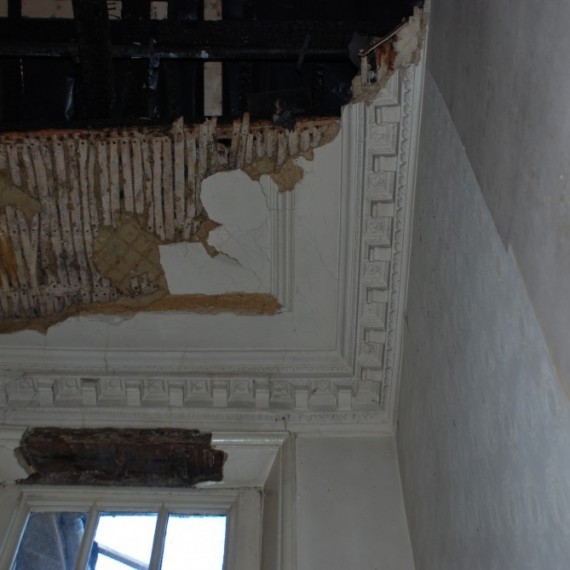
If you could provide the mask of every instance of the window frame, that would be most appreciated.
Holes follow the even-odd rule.
[[[11,568],[13,564],[30,512],[87,512],[87,520],[75,570],[85,570],[95,534],[99,514],[103,512],[157,512],[158,516],[149,570],[159,570],[161,561],[168,514],[226,515],[227,519],[225,551],[223,569],[230,570],[237,568],[255,568],[255,561],[259,560],[261,544],[257,537],[261,531],[261,496],[257,489],[165,489],[133,487],[123,488],[79,487],[22,485],[7,535],[0,561],[0,568]],[[248,524],[239,524],[240,516],[248,519]]]
[[[226,452],[227,460],[224,466],[224,479],[218,482],[204,482],[190,488],[111,487],[21,485],[15,482],[26,476],[14,453],[27,426],[0,425],[0,568],[8,568],[8,557],[12,560],[26,521],[26,506],[37,499],[43,502],[43,497],[51,496],[53,511],[61,511],[65,509],[61,498],[74,497],[80,502],[69,502],[67,511],[97,501],[97,497],[131,497],[124,505],[130,508],[143,507],[145,498],[161,496],[176,496],[178,502],[188,497],[204,510],[208,504],[217,508],[223,497],[235,497],[228,520],[227,543],[224,570],[297,570],[296,483],[295,436],[286,431],[267,432],[217,431],[212,429],[212,446]],[[87,490],[91,493],[91,500],[85,500]]]

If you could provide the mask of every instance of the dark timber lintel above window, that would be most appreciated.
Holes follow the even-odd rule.
[[[116,428],[80,429],[54,428],[35,428],[26,431],[16,452],[22,465],[30,475],[23,483],[71,485],[155,486],[160,487],[189,487],[203,481],[221,481],[223,477],[223,465],[226,458],[225,452],[211,448],[211,434],[192,430],[165,428],[150,429]]]

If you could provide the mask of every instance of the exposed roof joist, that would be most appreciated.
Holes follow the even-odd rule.
[[[180,21],[152,21],[147,37],[143,37],[140,26],[134,26],[128,21],[109,22],[112,57],[150,57],[149,39],[154,40],[153,52],[163,58],[181,58],[201,60],[246,60],[250,59],[269,60],[296,60],[307,42],[304,59],[328,61],[346,61],[348,57],[348,46],[355,32],[364,35],[382,35],[385,26],[375,22],[319,22],[297,21]],[[26,56],[57,57],[69,55],[75,56],[78,52],[76,22],[67,20],[29,20],[23,19],[18,21],[0,20],[0,56]]]

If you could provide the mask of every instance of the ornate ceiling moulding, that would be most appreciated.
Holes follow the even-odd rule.
[[[62,323],[55,342],[40,346],[35,339],[22,333],[0,350],[4,372],[0,379],[0,404],[7,422],[37,417],[100,423],[107,416],[148,425],[167,409],[174,422],[199,417],[200,427],[213,424],[278,426],[301,431],[306,426],[359,424],[380,426],[382,430],[393,424],[401,354],[400,344],[404,310],[423,67],[411,65],[395,71],[369,104],[348,105],[343,111],[339,140],[320,151],[327,159],[319,166],[319,154],[314,163],[320,182],[275,195],[289,197],[291,201],[269,211],[284,213],[275,223],[271,234],[280,235],[272,255],[281,256],[273,273],[286,275],[275,290],[281,290],[280,303],[286,306],[277,317],[269,319],[243,319],[229,315],[222,328],[212,319],[196,315],[192,325],[182,329],[179,322],[162,317],[160,335],[136,337],[147,342],[146,349],[119,346],[91,348],[73,341],[84,329]],[[116,332],[138,334],[128,321],[117,325],[85,320],[80,323],[117,340]],[[227,134],[230,140],[245,140],[245,162],[249,154],[249,134],[242,139],[238,126]],[[296,139],[302,152],[309,148],[318,128],[313,125],[308,144]],[[174,323],[185,335],[171,336],[164,324]],[[281,149],[282,157],[292,142],[282,138]],[[154,239],[161,239],[154,218]],[[24,152],[12,145],[11,154]],[[253,132],[252,152],[257,149]]]
[[[190,430],[166,428],[156,429],[127,429],[105,428],[92,429],[32,428],[23,434],[19,448],[15,451],[21,464],[30,476],[21,483],[32,484],[136,486],[189,487],[204,481],[221,481],[223,477],[223,465],[227,454],[211,448],[211,434]]]
[[[281,192],[291,191],[304,174],[295,158],[312,159],[314,149],[333,140],[339,131],[338,119],[298,120],[291,131],[265,122],[251,123],[247,113],[243,118],[223,127],[213,118],[197,126],[184,126],[181,119],[166,129],[152,128],[52,131],[0,134],[0,332],[11,332],[27,328],[43,331],[68,317],[84,314],[128,315],[141,311],[186,311],[212,314],[227,311],[242,315],[274,315],[288,302],[273,291],[212,294],[172,294],[161,261],[160,246],[182,242],[201,243],[210,257],[226,254],[208,242],[210,232],[221,224],[209,217],[202,199],[202,182],[218,172],[242,169],[255,181],[268,174]]]

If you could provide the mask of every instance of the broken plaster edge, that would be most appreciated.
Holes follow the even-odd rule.
[[[379,68],[383,72],[379,77],[375,71],[371,77],[363,77],[364,73],[369,73],[368,67],[365,63],[365,57],[362,57],[361,71],[353,78],[352,85],[353,96],[347,105],[363,103],[367,106],[371,105],[380,93],[399,72],[405,73],[408,68],[420,65],[425,50],[427,35],[427,26],[429,18],[429,0],[427,0],[427,6],[415,6],[413,14],[397,33],[390,40],[390,45],[397,47],[399,39],[403,36],[402,32],[406,32],[417,20],[419,29],[418,46],[408,55],[394,51],[395,60],[401,59],[394,62],[394,66],[390,65],[385,69]]]
[[[217,315],[223,313],[229,313],[241,316],[274,316],[280,311],[281,305],[273,295],[262,293],[227,292],[222,294],[190,294],[174,295],[169,293],[155,297],[132,299],[128,297],[121,298],[114,302],[81,306],[70,309],[53,315],[49,318],[37,319],[5,319],[0,322],[0,334],[8,334],[20,331],[27,330],[47,334],[50,328],[70,318],[90,316],[112,316],[116,318],[130,318],[140,313],[151,312],[161,313],[174,311],[198,314]]]

